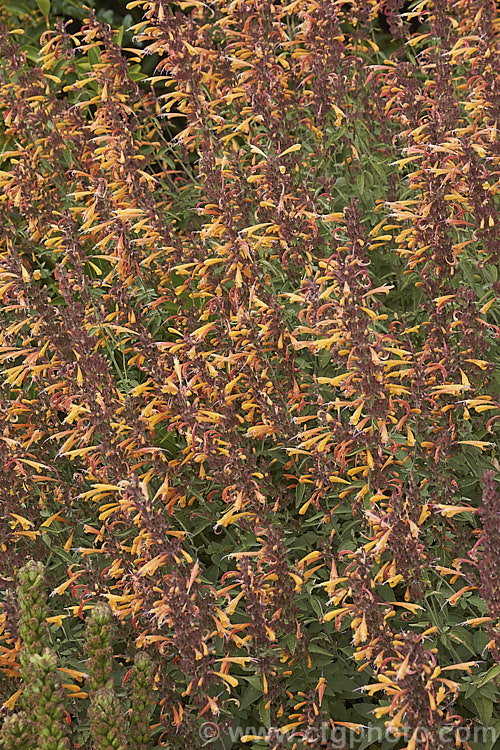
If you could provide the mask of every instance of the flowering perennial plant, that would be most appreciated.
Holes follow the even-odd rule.
[[[137,745],[147,747],[142,727],[153,707],[144,691],[155,670],[154,741],[160,746],[201,748],[200,722],[216,721],[224,749],[224,727],[263,725],[281,730],[284,740],[269,737],[268,746],[300,747],[314,728],[377,724],[401,735],[398,747],[415,750],[455,746],[476,749],[461,729],[479,721],[489,727],[498,693],[500,633],[497,460],[500,380],[499,371],[500,15],[490,0],[419,0],[406,4],[373,0],[179,0],[135,0],[127,7],[142,21],[116,30],[89,12],[80,29],[71,33],[62,21],[48,22],[36,50],[10,21],[0,29],[0,360],[4,378],[0,401],[0,572],[4,602],[0,611],[0,666],[5,714],[14,709],[19,669],[29,651],[48,680],[52,660],[39,647],[48,636],[68,669],[84,636],[81,621],[89,616],[90,698],[77,684],[64,685],[78,748],[88,743],[87,706],[101,747],[124,748],[112,678],[125,672],[137,647],[149,655],[134,666],[133,687],[139,697],[130,719]],[[18,569],[27,554],[46,563],[52,615],[36,600],[30,608],[32,644],[21,649],[13,593]],[[25,719],[5,717],[4,746],[15,747]],[[112,662],[108,635],[112,616],[123,652]],[[39,568],[34,563],[21,580],[37,598]],[[107,736],[104,714],[118,730]]]

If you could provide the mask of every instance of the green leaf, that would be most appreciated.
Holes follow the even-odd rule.
[[[99,62],[100,56],[100,51],[94,47],[93,47],[88,50],[87,55],[88,60],[91,65],[95,65]]]
[[[134,81],[141,80],[145,79],[147,77],[141,70],[140,65],[132,65],[134,66],[129,66],[129,71],[128,69],[130,79]]]
[[[123,38],[124,32],[125,29],[123,24],[118,30],[118,34],[115,40],[116,44],[121,47],[123,42]]]
[[[39,49],[35,47],[32,45],[28,45],[25,49],[25,51],[27,58],[33,62],[38,63],[39,57]]]
[[[324,351],[322,351],[318,356],[318,361],[321,367],[323,368],[327,366],[331,359],[331,352],[328,350]]]
[[[491,720],[492,716],[493,708],[493,702],[483,696],[479,695],[473,697],[473,701],[478,711],[480,720],[484,725],[488,725]]]
[[[270,707],[265,707],[270,700],[266,697],[262,699],[262,700],[259,706],[259,714],[263,724],[267,728],[269,728],[271,724],[270,717]]]
[[[250,676],[242,676],[242,679],[244,679],[253,687],[260,692],[261,696],[263,693],[262,681],[261,678],[257,675],[252,675]]]
[[[19,16],[27,15],[30,11],[29,7],[23,4],[19,3],[8,3],[5,7],[8,12],[15,14]]]
[[[47,17],[50,13],[51,4],[51,0],[36,0],[37,5],[42,14]]]
[[[262,688],[257,689],[251,685],[244,691],[240,704],[239,709],[241,711],[251,705],[256,703],[256,702],[262,695]]]
[[[321,621],[324,616],[324,613],[321,601],[316,597],[311,597],[310,602],[312,608],[315,613],[320,619]]]
[[[295,490],[296,500],[296,507],[299,507],[302,503],[303,498],[305,493],[305,484],[301,484],[299,482],[296,486]]]
[[[491,680],[495,679],[500,673],[500,664],[496,664],[482,675],[474,684],[479,688],[481,687]]]

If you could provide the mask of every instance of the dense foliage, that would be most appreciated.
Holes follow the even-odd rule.
[[[27,683],[25,639],[36,641],[29,655],[32,681],[48,681],[66,708],[65,731],[72,748],[91,748],[105,715],[117,718],[126,697],[127,674],[138,650],[148,654],[154,665],[155,706],[149,740],[141,722],[143,747],[174,747],[340,747],[336,738],[358,727],[360,748],[493,748],[494,736],[471,734],[480,724],[500,732],[494,713],[500,669],[500,497],[496,481],[500,382],[499,363],[500,16],[490,0],[422,0],[412,3],[371,0],[185,0],[134,0],[127,23],[113,29],[91,11],[76,29],[46,18],[51,3],[34,3],[27,20],[11,3],[0,9],[0,207],[0,362],[4,371],[0,403],[0,585],[0,663],[4,746],[15,747],[28,722],[21,685]],[[43,634],[24,625],[15,590],[24,558],[43,561],[51,591],[47,653]],[[105,602],[111,607],[116,633],[114,656],[94,687],[84,685],[83,642],[107,630]],[[59,686],[56,664],[71,672],[73,681]],[[367,726],[381,730],[378,740],[363,733]]]

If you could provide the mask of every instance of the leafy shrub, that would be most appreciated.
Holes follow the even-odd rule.
[[[371,747],[443,748],[454,735],[459,747],[492,747],[491,739],[474,741],[463,731],[479,722],[494,728],[500,666],[497,455],[499,407],[498,152],[499,17],[495,4],[480,0],[420,0],[405,11],[401,2],[383,3],[390,34],[380,26],[377,0],[163,2],[130,2],[130,12],[143,14],[124,44],[124,28],[112,30],[91,12],[79,31],[70,34],[60,21],[42,33],[36,55],[17,27],[3,30],[0,37],[1,189],[0,282],[4,383],[1,401],[2,585],[4,589],[0,667],[5,674],[4,707],[12,711],[21,657],[12,589],[26,554],[46,563],[54,614],[45,619],[60,658],[73,665],[83,641],[83,614],[106,599],[116,618],[125,658],[138,647],[150,649],[159,665],[157,744],[229,749],[236,731],[255,747],[300,747],[314,732],[364,726],[407,732],[397,743],[384,736]],[[107,673],[110,652],[102,645],[103,670],[91,689],[95,732],[104,709],[118,716]],[[73,702],[74,727],[85,726],[86,697],[75,685],[64,688]],[[14,747],[24,722],[20,716],[4,721]],[[268,727],[268,740],[252,738],[248,727]],[[198,735],[203,722],[212,725],[214,737]]]

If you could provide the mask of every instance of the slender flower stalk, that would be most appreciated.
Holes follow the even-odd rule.
[[[483,528],[480,538],[476,545],[482,548],[478,566],[481,583],[480,591],[481,595],[488,604],[488,611],[492,619],[489,629],[491,638],[490,645],[497,661],[500,662],[500,552],[498,543],[500,531],[500,495],[494,471],[486,471],[483,476],[483,482],[482,505],[479,512]]]
[[[19,634],[22,640],[21,663],[25,667],[29,655],[40,654],[48,644],[48,630],[46,620],[48,614],[47,595],[44,575],[45,571],[42,562],[29,561],[19,572],[18,598],[19,610]]]
[[[131,748],[147,748],[151,735],[150,726],[151,716],[155,703],[153,688],[154,672],[154,666],[149,655],[140,651],[135,657],[132,675],[131,703],[128,734],[128,743]]]
[[[88,716],[90,722],[91,734],[97,750],[125,750],[126,744],[124,725],[124,717],[113,687],[112,612],[107,603],[100,602],[92,610],[87,622],[85,640],[85,648],[87,655],[87,669],[88,675],[87,682],[90,701]]]
[[[113,675],[112,626],[112,611],[106,603],[98,603],[92,610],[87,622],[85,638],[85,650],[87,654],[88,689],[91,699],[99,689],[113,690]]]

